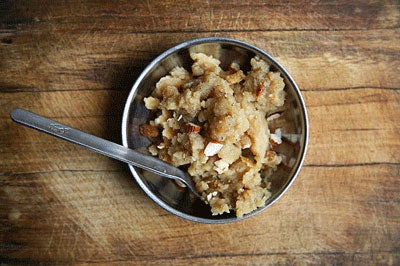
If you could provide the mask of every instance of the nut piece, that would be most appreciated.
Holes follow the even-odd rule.
[[[157,144],[157,148],[160,150],[165,148],[166,146],[164,142],[161,142],[158,146]]]
[[[190,123],[187,123],[186,127],[186,131],[189,133],[197,133],[201,131],[201,127],[193,123],[189,122]]]
[[[219,160],[214,162],[215,167],[213,169],[219,174],[221,174],[225,172],[229,169],[229,163],[225,162],[225,161],[221,159]]]
[[[214,197],[218,195],[218,192],[216,191],[209,193],[206,198],[207,198],[208,203],[213,197]]]
[[[257,97],[261,96],[262,92],[263,94],[264,89],[264,85],[263,84],[259,84],[256,91],[256,95]]]
[[[273,145],[278,145],[282,143],[282,130],[279,128],[274,131],[276,132],[270,135],[270,140]]]
[[[208,143],[204,151],[204,154],[207,156],[213,156],[217,154],[221,149],[223,146],[223,144],[218,142],[212,141]]]
[[[147,137],[155,138],[156,137],[159,135],[159,132],[157,127],[147,124],[143,124],[139,126],[139,130],[141,134]]]
[[[232,74],[233,74],[239,71],[240,70],[240,66],[236,63],[235,62],[231,63],[228,67],[229,72]]]

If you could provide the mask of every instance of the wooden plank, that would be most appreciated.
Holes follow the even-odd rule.
[[[397,136],[400,129],[400,111],[399,107],[400,97],[399,91],[380,89],[355,89],[353,90],[313,91],[304,92],[305,100],[309,111],[310,127],[310,143],[308,157],[312,158],[312,164],[320,165],[347,164],[388,163],[398,163],[400,159],[400,143]]]
[[[244,264],[250,257],[254,263],[263,259],[270,259],[277,262],[291,262],[305,259],[316,262],[331,261],[335,256],[338,262],[354,259],[360,262],[372,257],[372,261],[388,263],[398,260],[398,250],[400,207],[400,192],[399,167],[394,165],[329,167],[305,167],[288,193],[273,206],[258,216],[241,222],[227,225],[216,225],[194,224],[166,213],[147,198],[124,172],[96,171],[61,171],[1,177],[1,219],[6,227],[2,227],[3,243],[3,258],[19,263],[29,259],[48,263],[73,262],[115,262],[156,263],[171,260],[178,263],[187,263],[191,261],[210,263],[216,262],[223,258]],[[149,223],[150,216],[153,222]]]
[[[17,93],[6,93],[1,96],[3,102],[8,104],[8,108],[2,109],[1,114],[3,128],[0,139],[0,164],[3,172],[23,173],[69,169],[81,170],[94,169],[110,170],[116,167],[117,163],[113,160],[67,142],[14,123],[9,117],[11,110],[16,107],[21,107],[36,112],[60,122],[97,136],[116,142],[121,143],[121,130],[122,112],[126,97],[125,93],[117,91],[71,91],[67,92]]]
[[[271,1],[247,1],[233,0],[228,3],[216,1],[206,1],[197,0],[188,2],[184,1],[122,1],[114,2],[93,0],[80,2],[74,1],[65,1],[55,4],[51,1],[33,0],[35,1],[16,1],[8,3],[9,14],[4,14],[2,21],[9,28],[29,28],[33,25],[57,25],[71,32],[83,30],[98,31],[110,33],[145,32],[173,32],[180,33],[184,31],[198,32],[203,31],[214,32],[237,31],[299,30],[338,30],[342,29],[391,28],[399,27],[399,2],[394,0],[378,1],[311,1],[297,1],[293,0],[281,2]]]
[[[137,33],[103,34],[99,32],[85,32],[72,33],[52,27],[43,28],[39,31],[25,31],[13,36],[13,43],[0,45],[0,58],[4,71],[0,71],[0,91],[35,91],[103,89],[129,90],[135,79],[148,63],[165,50],[181,42],[198,37],[210,36],[208,33],[182,33],[178,35],[174,33],[147,34]],[[302,89],[310,90],[369,87],[390,88],[399,88],[400,78],[398,71],[400,64],[398,49],[400,42],[400,29],[390,29],[388,30],[343,31],[257,32],[226,32],[223,36],[244,40],[259,47],[274,56],[291,74]]]

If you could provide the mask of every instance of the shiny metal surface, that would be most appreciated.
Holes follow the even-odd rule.
[[[212,223],[224,223],[236,221],[252,216],[264,210],[279,199],[290,186],[298,174],[305,157],[308,141],[308,121],[306,108],[299,89],[289,74],[278,62],[265,52],[247,43],[232,39],[212,37],[192,40],[178,45],[164,52],[148,65],[135,82],[127,100],[123,114],[122,129],[122,141],[124,146],[145,151],[150,142],[139,133],[139,125],[149,120],[150,112],[144,107],[143,98],[151,93],[157,81],[174,67],[178,65],[190,69],[192,61],[189,55],[190,51],[202,52],[217,58],[221,61],[221,68],[226,69],[233,61],[238,63],[244,71],[250,69],[250,59],[257,55],[271,64],[271,70],[280,71],[284,79],[287,96],[280,118],[275,121],[276,127],[282,128],[283,136],[283,143],[275,150],[284,156],[284,159],[273,176],[270,180],[272,196],[267,200],[265,207],[258,209],[252,213],[238,219],[233,212],[224,215],[212,216],[209,207],[200,200],[192,195],[188,190],[181,187],[174,182],[143,170],[130,166],[130,170],[139,185],[149,197],[166,210],[178,216],[195,222]]]
[[[18,123],[32,128],[86,148],[101,154],[121,161],[170,179],[182,182],[188,186],[196,196],[199,196],[195,188],[194,182],[188,174],[188,173],[161,160],[152,156],[147,156],[141,153],[120,145],[81,131],[42,116],[20,108],[17,108],[12,111],[10,115],[13,120]]]

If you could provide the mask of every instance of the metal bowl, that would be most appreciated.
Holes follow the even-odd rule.
[[[238,63],[244,71],[250,69],[250,59],[257,55],[272,65],[270,70],[279,71],[284,79],[286,95],[285,105],[277,122],[282,129],[283,135],[283,143],[277,147],[277,152],[284,155],[284,159],[270,180],[272,196],[268,199],[265,206],[241,218],[236,218],[234,212],[222,215],[212,216],[209,206],[192,194],[189,190],[178,185],[175,181],[167,179],[129,165],[131,172],[139,185],[149,197],[166,210],[178,216],[192,221],[216,224],[237,221],[257,214],[264,210],[278,200],[290,186],[299,172],[305,156],[308,140],[308,121],[306,108],[299,89],[289,74],[273,57],[261,50],[247,43],[233,39],[212,37],[192,40],[182,43],[164,52],[148,65],[135,82],[127,100],[123,114],[122,129],[122,141],[124,146],[146,153],[146,147],[150,146],[150,141],[139,133],[139,125],[148,121],[150,113],[144,106],[143,98],[149,96],[160,78],[166,75],[176,66],[182,66],[189,70],[193,62],[188,54],[192,51],[202,52],[220,60],[222,69],[227,69],[228,65],[234,61]]]

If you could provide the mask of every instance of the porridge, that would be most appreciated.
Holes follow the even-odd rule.
[[[167,75],[159,80],[152,94],[144,99],[145,106],[156,115],[155,119],[140,126],[140,132],[149,138],[153,143],[148,149],[151,154],[175,166],[184,166],[192,177],[203,200],[210,205],[212,214],[216,215],[235,211],[237,218],[264,206],[270,195],[268,178],[281,162],[281,156],[272,149],[281,143],[281,133],[279,129],[273,132],[269,130],[268,123],[279,116],[276,111],[283,106],[285,97],[284,82],[279,72],[270,71],[270,65],[256,56],[250,60],[251,68],[246,74],[235,61],[225,70],[221,69],[219,60],[202,53],[190,53],[193,63],[190,71],[177,66]]]

